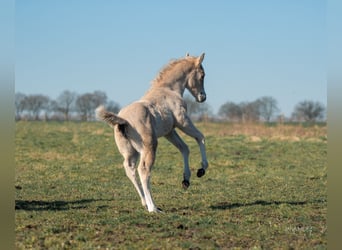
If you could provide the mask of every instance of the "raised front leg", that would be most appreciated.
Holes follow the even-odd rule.
[[[186,189],[189,187],[190,183],[190,178],[191,174],[189,166],[189,161],[188,159],[189,155],[189,151],[188,147],[180,137],[176,131],[174,130],[173,129],[170,133],[165,136],[165,138],[171,142],[175,147],[177,147],[182,154],[184,163],[184,167],[183,180],[182,184],[184,189]]]
[[[202,133],[196,128],[192,122],[189,117],[186,116],[183,123],[182,124],[178,124],[178,127],[185,133],[193,138],[195,138],[199,146],[202,160],[200,169],[198,169],[197,174],[198,177],[202,177],[205,173],[205,171],[208,167],[208,163],[206,155],[205,143],[205,139]]]

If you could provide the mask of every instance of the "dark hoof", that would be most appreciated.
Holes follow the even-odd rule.
[[[184,189],[187,189],[190,185],[189,181],[187,180],[183,180],[182,185]]]
[[[205,170],[202,168],[200,169],[198,169],[197,173],[197,177],[201,177],[205,174]]]

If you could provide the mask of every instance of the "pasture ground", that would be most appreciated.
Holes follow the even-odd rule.
[[[17,122],[15,141],[15,219],[16,249],[243,249],[325,249],[327,245],[327,137],[326,126],[279,125],[274,126],[207,123],[196,124],[206,136],[209,168],[203,178],[197,178],[196,173],[200,160],[198,147],[193,139],[182,134],[191,151],[190,160],[193,176],[188,190],[182,190],[182,159],[180,153],[162,137],[159,141],[157,157],[152,174],[152,193],[157,204],[166,213],[150,215],[142,206],[135,190],[125,174],[122,165],[122,158],[115,146],[112,129],[105,124],[96,122],[81,123],[75,122]]]

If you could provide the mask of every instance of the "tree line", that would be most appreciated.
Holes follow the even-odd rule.
[[[189,115],[198,120],[224,120],[226,121],[243,123],[250,122],[304,122],[321,122],[326,120],[326,108],[322,103],[310,100],[304,100],[296,104],[290,117],[285,117],[281,112],[276,99],[270,96],[264,96],[250,102],[243,102],[237,103],[229,101],[220,106],[219,110],[217,115],[213,115],[211,107],[207,103],[201,104],[196,103],[191,96],[184,96],[187,103]]]
[[[270,122],[274,121],[283,122],[287,121],[296,122],[315,122],[324,121],[326,117],[325,113],[326,109],[322,103],[309,100],[305,100],[300,102],[296,104],[292,113],[290,117],[286,117],[282,114],[280,109],[279,109],[277,100],[274,98],[269,96],[265,96],[255,100],[251,102],[242,102],[238,104],[231,102],[227,102],[220,107],[219,112],[220,115],[227,118],[232,121],[245,122]]]
[[[67,121],[72,120],[90,121],[95,119],[95,115],[94,110],[100,105],[105,105],[107,110],[116,113],[120,110],[120,105],[114,101],[108,99],[107,95],[101,91],[95,91],[91,93],[85,93],[80,95],[72,91],[65,90],[55,100],[41,94],[36,94],[26,95],[22,93],[15,93],[15,120],[63,120]]]
[[[204,103],[198,104],[191,96],[187,95],[184,97],[187,104],[188,114],[194,119],[198,121],[205,120],[224,120],[232,122],[279,122],[291,121],[296,122],[313,122],[324,121],[326,117],[325,113],[326,109],[322,103],[309,100],[305,100],[298,103],[295,107],[290,117],[284,117],[279,109],[277,100],[275,98],[268,96],[261,97],[251,102],[247,102],[235,103],[229,100],[221,106],[217,114],[213,114],[212,109],[208,103]],[[105,105],[106,109],[117,114],[121,107],[117,102],[108,99],[107,95],[102,91],[95,91],[91,93],[78,94],[65,89],[55,100],[45,95],[37,94],[26,95],[19,92],[15,94],[15,120],[55,120],[66,121],[73,120],[90,121],[95,120],[95,109],[100,105]]]

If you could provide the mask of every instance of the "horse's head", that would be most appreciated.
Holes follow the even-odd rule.
[[[205,74],[204,70],[202,66],[202,62],[204,58],[205,53],[202,53],[202,55],[198,57],[194,58],[194,60],[195,60],[193,69],[190,72],[187,78],[187,80],[186,87],[195,98],[197,102],[204,102],[206,99],[206,94],[204,88],[204,80]],[[185,56],[188,57],[188,54]]]

